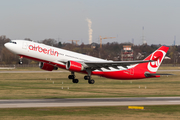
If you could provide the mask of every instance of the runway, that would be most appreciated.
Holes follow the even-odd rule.
[[[120,106],[139,105],[180,105],[180,97],[146,97],[142,98],[142,97],[140,98],[86,98],[68,99],[36,99],[18,100],[0,100],[0,108],[20,108],[45,107],[73,107],[92,106]]]

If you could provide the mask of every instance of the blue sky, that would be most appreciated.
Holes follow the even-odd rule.
[[[144,33],[145,39],[148,44],[162,44],[169,45],[173,44],[174,36],[176,36],[176,44],[180,44],[180,0],[0,0],[0,35],[5,35],[11,39],[19,39],[30,38],[35,41],[42,40],[48,38],[59,39],[64,42],[70,42],[67,40],[81,40],[81,42],[88,43],[89,36],[88,35],[88,24],[86,18],[91,19],[92,23],[92,31],[93,29],[92,38],[92,42],[99,42],[99,36],[116,37],[115,39],[103,40],[103,43],[110,42],[131,42],[133,38],[135,44],[142,44],[142,28],[144,25]]]

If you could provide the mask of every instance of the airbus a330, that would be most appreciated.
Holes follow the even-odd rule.
[[[162,46],[151,54],[146,58],[144,60],[130,61],[111,61],[98,58],[78,53],[58,48],[35,42],[23,40],[11,40],[11,41],[7,43],[6,42],[4,46],[9,50],[14,53],[20,56],[20,60],[19,63],[22,64],[22,59],[23,57],[38,61],[40,61],[39,66],[41,69],[49,71],[56,70],[59,68],[62,68],[70,71],[71,73],[72,74],[67,77],[72,80],[73,83],[78,83],[79,81],[75,76],[75,72],[83,73],[86,74],[83,79],[88,80],[89,85],[90,84],[94,84],[96,82],[92,79],[91,75],[96,75],[108,78],[122,80],[139,79],[156,77],[160,77],[160,75],[169,75],[167,74],[158,74],[156,73],[166,54],[169,48],[170,47],[164,46]]]

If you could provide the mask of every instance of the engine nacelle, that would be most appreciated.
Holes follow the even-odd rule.
[[[84,70],[84,68],[82,64],[74,61],[68,61],[66,64],[66,69],[71,70],[69,71],[74,71],[79,72]]]
[[[41,62],[40,61],[39,66],[41,69],[49,71],[56,70],[59,68],[57,67],[56,67],[47,63]]]

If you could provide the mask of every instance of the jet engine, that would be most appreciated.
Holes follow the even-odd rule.
[[[56,70],[59,68],[57,67],[56,67],[47,63],[43,62],[41,62],[40,61],[39,66],[41,69],[49,71]]]
[[[84,68],[82,64],[74,61],[68,61],[66,64],[66,69],[72,71],[79,72],[84,70]]]

